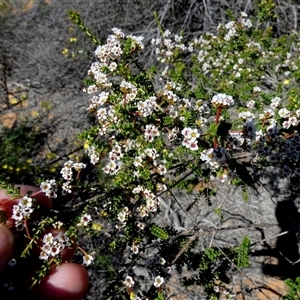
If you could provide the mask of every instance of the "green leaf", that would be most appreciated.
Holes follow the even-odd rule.
[[[249,257],[250,241],[249,237],[245,236],[242,242],[238,247],[236,250],[237,254],[236,263],[238,268],[241,268],[249,266]]]
[[[158,296],[154,299],[157,300],[165,300],[165,299],[162,292],[158,292]]]
[[[165,240],[169,238],[169,236],[167,232],[165,231],[160,227],[156,225],[153,225],[150,230],[151,234],[163,240]]]

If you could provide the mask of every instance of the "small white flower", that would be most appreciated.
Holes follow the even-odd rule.
[[[94,254],[95,253],[90,253],[92,254],[87,254],[83,256],[83,265],[90,266],[88,265],[92,264],[95,259]]]
[[[87,214],[85,214],[81,217],[80,222],[80,224],[84,225],[82,226],[87,226],[90,221],[92,220],[91,215]]]
[[[234,105],[234,101],[232,97],[232,96],[220,93],[218,94],[213,96],[211,103],[215,106],[217,107],[222,106],[220,107],[228,108]]]
[[[43,260],[47,260],[49,257],[49,256],[45,251],[41,251],[39,257],[39,259]]]
[[[33,199],[27,196],[24,196],[19,202],[19,206],[24,207],[24,208],[27,207],[32,207],[32,205]]]
[[[59,229],[64,225],[61,221],[57,221],[53,223],[53,227],[57,229]]]
[[[46,180],[46,181],[41,183],[40,187],[42,191],[43,192],[45,193],[47,197],[51,198],[55,198],[57,197],[56,190],[57,192],[57,187],[56,182],[53,178],[52,180]]]
[[[21,207],[18,205],[14,205],[13,208],[13,213],[11,218],[17,221],[19,221],[23,220],[23,215]]]
[[[167,170],[165,166],[160,164],[157,168],[157,172],[161,175],[165,174],[166,172],[167,174]]]
[[[155,279],[154,284],[154,286],[158,288],[164,284],[164,282],[165,282],[163,277],[159,276],[158,275]]]
[[[49,189],[50,191],[51,187],[52,186],[48,183],[50,182],[45,181],[47,182],[42,182],[40,186],[40,190],[41,188],[42,192],[47,193]]]
[[[134,254],[138,254],[139,250],[139,246],[135,244],[134,243],[131,247],[131,249]]]
[[[287,109],[285,108],[283,108],[278,111],[278,115],[283,118],[289,117],[291,112]]]
[[[255,86],[253,89],[253,91],[254,93],[258,93],[262,91],[260,87]]]
[[[286,129],[288,129],[291,125],[292,124],[288,121],[284,121],[282,124],[282,127]]]
[[[118,215],[118,220],[123,223],[125,222],[127,218],[127,214],[122,211],[122,213],[121,211]]]
[[[133,277],[127,276],[126,277],[124,283],[127,287],[133,287],[135,283],[133,279],[131,278]]]
[[[53,242],[53,237],[52,233],[47,233],[49,234],[45,234],[43,238],[43,243],[46,244],[52,244]]]
[[[214,286],[214,291],[218,293],[220,291],[218,286]]]
[[[54,245],[50,247],[50,255],[53,257],[57,256],[62,249],[61,249],[60,245]]]
[[[146,226],[145,223],[139,222],[138,221],[137,226],[140,230],[143,230],[145,227]]]
[[[73,163],[73,168],[77,171],[79,171],[85,168],[86,168],[86,164],[82,163]]]
[[[251,100],[247,102],[246,105],[247,107],[251,109],[254,108],[255,104],[255,101],[253,100]]]

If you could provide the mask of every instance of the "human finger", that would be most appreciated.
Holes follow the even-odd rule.
[[[11,219],[13,208],[13,206],[18,204],[18,201],[29,192],[31,193],[31,197],[36,199],[37,200],[37,204],[41,205],[44,208],[51,208],[52,204],[52,199],[48,198],[38,187],[26,185],[15,185],[15,188],[19,188],[20,193],[19,197],[15,197],[10,194],[9,193],[8,195],[6,190],[0,190],[0,211],[1,211],[5,212],[6,220],[7,218],[6,225],[9,227],[13,226],[15,222]]]
[[[48,300],[78,300],[82,299],[86,292],[88,287],[89,279],[88,273],[86,269],[82,266],[74,263],[61,263],[63,264],[53,266],[47,275],[42,279],[40,284],[34,286],[31,293],[37,297],[37,299]]]
[[[7,264],[7,263],[10,259],[13,252],[14,238],[14,237],[12,233],[4,224],[0,224],[0,272],[2,271]]]
[[[52,202],[51,198],[47,197],[39,188],[35,186],[25,185],[15,185],[15,188],[19,188],[20,190],[20,197],[14,198],[11,194],[7,194],[6,190],[0,190],[0,204],[8,200],[12,200],[14,201],[19,199],[24,196],[29,192],[31,192],[31,196],[37,199],[38,204],[42,204],[44,208],[49,208],[52,206]]]

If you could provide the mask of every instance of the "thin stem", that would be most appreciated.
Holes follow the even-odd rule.
[[[217,138],[218,137],[214,136],[213,148],[216,149],[218,148],[218,145]]]
[[[36,192],[31,195],[31,197],[35,197],[44,192],[41,191],[43,190],[40,190]]]
[[[215,123],[218,124],[219,122],[220,116],[223,108],[222,107],[218,107],[217,110],[216,118],[215,119]]]
[[[32,240],[31,234],[30,234],[29,230],[28,219],[25,219],[24,221],[24,225],[27,235],[30,240]]]
[[[215,120],[216,125],[218,125],[220,120],[221,113],[223,109],[220,105],[217,109],[217,112]],[[213,147],[214,149],[218,148],[217,136],[214,136]]]
[[[79,246],[77,246],[77,250],[78,248],[86,257],[88,254],[84,249]]]

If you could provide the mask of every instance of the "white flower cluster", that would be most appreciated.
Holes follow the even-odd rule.
[[[260,87],[256,86],[254,87],[253,88],[253,92],[256,93],[260,93],[262,91]],[[250,44],[249,46],[251,46]]]
[[[252,22],[248,17],[248,16],[245,12],[241,12],[240,15],[239,22],[244,28],[249,29],[253,26]]]
[[[241,12],[241,14],[239,19],[237,22],[233,21],[228,22],[224,27],[220,24],[218,27],[218,30],[220,30],[220,28],[225,28],[227,32],[223,39],[226,41],[230,41],[233,37],[237,35],[237,28],[240,26],[246,29],[250,29],[253,26],[251,21],[252,20],[248,19],[248,15],[244,12]]]
[[[297,126],[299,124],[299,120],[294,116],[293,116],[291,117],[290,117],[286,120],[282,122],[282,127],[285,129],[287,129],[291,127],[292,126]]]
[[[30,218],[30,216],[34,210],[33,205],[33,200],[31,197],[25,196],[19,201],[19,203],[18,204],[13,206],[12,216],[11,218],[15,220],[15,225],[17,228],[21,226],[23,221]]]
[[[90,157],[90,161],[93,165],[94,164],[98,163],[99,159],[99,157],[96,151],[96,150],[95,146],[91,146],[87,148],[86,151],[88,155]]]
[[[104,105],[107,101],[109,96],[109,93],[107,92],[101,92],[98,96],[94,95],[90,101],[90,104],[88,108],[86,109],[89,111],[97,110],[99,106],[100,106]]]
[[[300,109],[298,109],[294,112],[292,112],[286,108],[282,108],[277,111],[280,118],[284,119],[282,122],[282,126],[284,129],[288,129],[292,126],[296,126],[299,124],[300,110]],[[272,107],[272,102],[270,106]]]
[[[143,117],[147,117],[151,115],[157,108],[156,97],[154,96],[151,97],[143,101],[139,101],[137,104],[137,109],[138,114],[142,116]]]
[[[255,101],[253,100],[251,100],[247,102],[246,105],[249,109],[253,109],[255,105]]]
[[[286,56],[288,57],[281,63],[277,65],[276,64],[275,70],[276,74],[280,70],[282,69],[284,72],[285,70],[284,75],[287,76],[292,72],[290,71],[294,71],[298,70],[298,67],[296,63],[291,59],[292,55],[290,52],[287,52]]]
[[[255,117],[255,115],[249,111],[242,111],[244,112],[240,112],[238,116],[241,119],[245,121],[247,120],[252,121]]]
[[[110,160],[113,161],[119,161],[123,156],[122,150],[120,145],[116,142],[115,141],[114,145],[108,155]]]
[[[146,148],[143,153],[142,153],[134,158],[133,166],[134,165],[136,167],[141,167],[143,164],[144,159],[147,157],[153,160],[153,165],[155,165],[155,166],[159,164],[156,159],[156,158],[160,157],[159,156],[156,149],[154,148]]]
[[[158,56],[158,61],[162,62],[162,63],[168,60],[174,54],[177,49],[178,52],[178,50],[183,52],[187,50],[191,51],[193,49],[191,48],[187,48],[182,42],[182,37],[177,35],[174,36],[174,40],[170,39],[171,33],[168,29],[163,34],[163,38],[153,38],[151,41],[152,45],[156,45],[157,47],[155,51]]]
[[[268,108],[264,110],[262,114],[259,114],[259,119],[261,120],[265,119],[269,119],[273,118],[273,117],[275,114],[274,110],[272,108]]]
[[[155,137],[160,136],[160,133],[156,126],[152,125],[153,124],[149,124],[147,125],[146,126],[144,135],[146,140],[146,141],[151,142],[153,142]]]
[[[54,257],[58,257],[61,251],[67,247],[71,246],[71,243],[69,238],[66,233],[62,232],[59,232],[59,234],[54,236],[52,233],[45,234],[42,240],[43,244],[40,248],[41,252],[39,258],[42,260],[47,260],[50,258]]]
[[[228,142],[228,146],[226,146],[230,149],[240,149],[243,144],[245,140],[243,136],[243,132],[242,131],[239,131],[235,132],[229,132],[228,139],[227,137]]]
[[[143,43],[144,37],[142,36],[138,36],[128,35],[127,38],[131,40],[132,44],[131,42],[131,51],[141,50],[144,49],[144,45]]]
[[[212,101],[211,99],[211,104],[216,107],[228,108],[234,105],[234,101],[232,97],[232,96],[221,93],[218,94],[213,96]]]
[[[106,41],[106,44],[97,47],[95,54],[101,62],[93,63],[88,73],[96,80],[97,84],[93,90],[85,90],[88,92],[94,92],[98,90],[98,87],[107,88],[111,87],[112,83],[108,81],[109,75],[111,74],[107,74],[106,68],[108,68],[109,72],[112,72],[116,70],[118,66],[117,61],[123,53],[122,46],[122,40],[126,39],[131,41],[131,51],[142,50],[144,47],[143,42],[142,44],[143,37],[138,37],[130,35],[126,36],[120,29],[114,28],[112,30],[114,34],[109,36]]]
[[[272,108],[274,110],[278,107],[281,101],[281,98],[277,97],[276,97],[272,99],[271,100],[270,108]]]
[[[137,88],[131,83],[127,82],[124,80],[123,80],[120,85],[120,89],[124,94],[124,99],[123,103],[125,104],[129,102],[132,102],[135,98],[137,94]]]
[[[64,166],[60,172],[61,173],[64,180],[67,180],[63,183],[62,188],[62,194],[64,195],[72,192],[72,187],[71,182],[73,178],[73,170],[71,169],[75,169],[75,171],[79,172],[83,169],[86,168],[86,165],[82,163],[76,163],[71,160],[70,160],[66,162],[65,161]]]
[[[198,143],[197,138],[199,138],[200,134],[196,128],[192,129],[193,128],[184,128],[181,132],[184,137],[183,142],[182,140],[182,145],[189,149],[194,151],[198,150]]]
[[[120,31],[122,30],[117,30],[113,29],[114,33],[114,35],[109,35],[106,41],[106,44],[98,46],[95,52],[95,54],[98,58],[105,66],[109,65],[110,60],[113,60],[118,58],[122,55],[123,51],[121,48],[121,44],[120,39],[124,38],[124,34]]]
[[[232,37],[236,36],[236,23],[233,21],[231,21],[226,24],[225,23],[225,27],[227,31],[226,35],[224,36],[224,40],[227,41],[231,40]]]
[[[52,198],[57,198],[57,184],[55,180],[53,179],[51,180],[46,180],[46,181],[41,183],[40,186],[41,191],[45,193],[47,197]]]
[[[286,108],[282,108],[278,110],[278,115],[282,118],[286,118],[290,116],[291,115],[291,111]]]
[[[128,217],[131,213],[129,209],[127,208],[129,207],[124,207],[121,212],[119,212],[117,217],[120,223],[120,224],[115,227],[120,228],[121,228],[125,226],[127,222]]]
[[[179,98],[177,94],[171,90],[167,89],[165,89],[164,91],[163,89],[162,95],[164,95],[167,99],[168,101],[171,105],[176,103],[179,102]]]
[[[113,161],[109,161],[109,163],[105,165],[105,168],[104,166],[103,171],[107,174],[112,175],[116,175],[119,171],[122,163],[120,162],[122,161],[118,161],[117,163]]]
[[[175,141],[178,135],[179,131],[179,127],[175,126],[174,128],[168,131],[168,141],[171,142]]]
[[[103,170],[106,174],[113,175],[117,174],[119,171],[122,164],[121,159],[123,157],[123,153],[120,145],[116,142],[115,141],[114,145],[108,155],[109,157],[109,163],[104,166]]]
[[[229,157],[229,155],[224,147],[219,147],[215,149],[211,148],[206,150],[203,150],[200,157],[201,159],[202,160],[209,164],[209,166],[213,169],[219,168],[222,164],[226,162],[226,161]]]
[[[221,33],[221,37],[224,32],[224,39],[220,38],[220,35],[216,35],[209,33],[205,33],[198,38],[193,40],[192,44],[198,50],[197,57],[201,68],[204,74],[215,80],[219,81],[224,74],[226,77],[231,74],[231,80],[224,82],[227,86],[232,85],[244,77],[251,77],[255,73],[255,69],[245,62],[245,51],[228,51],[228,47],[231,43],[230,39],[234,36],[238,35],[240,30],[247,30],[248,23],[244,17],[242,17],[239,22],[230,22],[224,26],[219,24],[219,30]],[[246,44],[246,48],[250,51],[260,56],[262,48],[260,44],[251,40]],[[268,53],[264,54],[265,61],[270,61],[269,57],[273,57]]]
[[[97,118],[100,122],[104,122],[104,123],[109,119],[111,120],[114,116],[114,111],[110,108],[112,107],[100,107],[97,111]]]
[[[140,186],[139,185],[139,189],[134,189],[133,192],[135,194],[141,194],[146,201],[146,204],[143,204],[136,209],[139,211],[140,218],[141,217],[143,218],[149,216],[150,213],[156,212],[159,206],[160,202],[160,198],[158,197],[152,192],[144,187]]]

